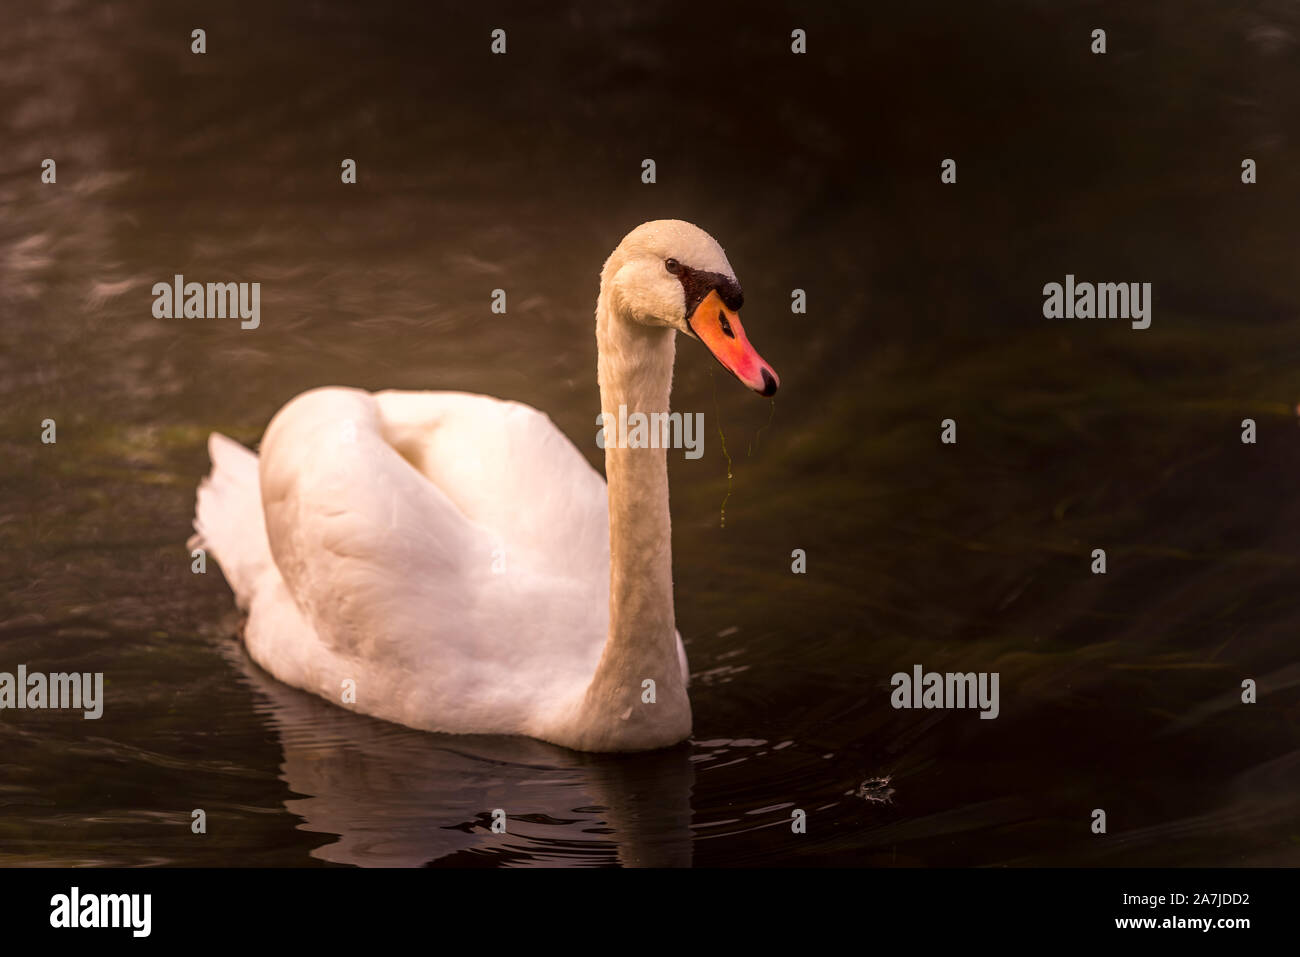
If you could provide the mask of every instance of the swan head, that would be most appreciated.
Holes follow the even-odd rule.
[[[625,237],[606,264],[601,280],[614,311],[626,319],[649,326],[669,327],[703,343],[723,366],[750,389],[766,397],[775,394],[780,378],[749,342],[738,314],[743,302],[743,292],[721,246],[705,230],[681,220],[657,220],[640,225]]]

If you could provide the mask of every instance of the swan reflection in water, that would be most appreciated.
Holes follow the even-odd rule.
[[[337,837],[312,851],[313,857],[335,863],[372,866],[690,866],[693,770],[689,743],[660,751],[623,755],[584,754],[523,737],[429,734],[358,714],[276,681],[251,661],[241,644],[226,640],[222,651],[260,698],[283,747],[282,778],[297,796],[284,802],[288,811],[302,819],[301,829]],[[506,812],[506,834],[492,832],[494,809]]]

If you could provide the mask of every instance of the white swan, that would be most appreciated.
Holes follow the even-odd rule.
[[[662,448],[605,448],[607,484],[544,414],[516,402],[450,392],[369,392],[323,387],[297,396],[274,416],[257,455],[217,433],[208,440],[213,471],[198,487],[194,541],[217,560],[247,618],[243,636],[251,657],[279,680],[374,716],[428,731],[527,735],[582,751],[633,751],[669,746],[690,736],[686,657],[675,627],[666,451]],[[603,266],[596,316],[601,409],[607,414],[667,412],[677,331],[699,339],[746,385],[765,396],[774,393],[780,380],[748,343],[737,315],[742,293],[721,247],[707,233],[684,221],[644,223],[627,235]],[[642,703],[646,680],[655,683],[654,703]]]

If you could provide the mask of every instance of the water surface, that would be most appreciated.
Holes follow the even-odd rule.
[[[515,13],[381,2],[168,4],[67,1],[5,5],[0,27],[0,669],[104,671],[109,703],[98,723],[55,712],[0,713],[0,864],[716,865],[1293,864],[1300,862],[1298,703],[1300,299],[1295,282],[1300,155],[1300,12],[1292,4],[935,4],[821,12],[776,6],[735,16],[686,3]],[[774,405],[745,392],[694,343],[680,343],[673,407],[706,414],[705,456],[670,461],[677,611],[693,669],[694,739],[660,754],[602,758],[525,740],[427,735],[346,712],[273,681],[243,655],[231,596],[219,574],[192,575],[185,543],[213,429],[255,446],[276,408],[315,385],[466,390],[522,400],[546,411],[597,467],[594,305],[602,259],[639,221],[685,217],[719,237],[746,290],[746,329],[784,383]],[[1043,320],[1041,286],[1071,273],[1094,281],[1152,281],[1153,327]],[[928,669],[1001,673],[1001,715],[892,710],[889,676],[919,663]],[[199,281],[261,281],[262,325],[152,318],[150,286],[179,273]],[[1108,28],[1110,53],[1093,57],[1086,38],[1097,24]],[[488,33],[507,27],[509,55],[488,56]],[[791,26],[808,29],[810,54],[789,54]],[[938,184],[941,158],[959,161],[958,185]],[[339,184],[341,158],[358,160],[358,185]],[[942,418],[958,420],[958,445],[938,443]],[[1260,703],[1238,703],[1244,677],[1259,681]],[[39,183],[42,158],[58,159],[58,185]],[[1095,807],[1110,815],[1105,839],[1087,830]],[[208,30],[208,54],[188,52],[194,26]],[[808,315],[790,315],[791,289],[807,290]],[[495,287],[509,290],[507,316],[488,310]],[[1259,185],[1239,182],[1245,156],[1258,161]],[[490,832],[495,807],[509,809],[509,834]],[[1088,572],[1094,547],[1108,551],[1107,575]],[[1242,418],[1258,421],[1258,444],[1240,443]],[[191,809],[206,809],[208,834],[190,833]],[[44,418],[58,421],[57,445],[38,441]],[[639,182],[643,158],[657,159],[658,183]],[[793,809],[808,812],[808,834],[791,834]],[[792,550],[806,550],[807,574],[791,574]]]

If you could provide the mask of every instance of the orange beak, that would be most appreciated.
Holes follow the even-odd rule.
[[[688,327],[709,349],[719,362],[749,388],[763,396],[771,396],[776,392],[780,381],[773,369],[762,358],[748,341],[738,314],[724,304],[718,291],[714,289],[709,292],[687,319]]]

